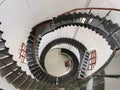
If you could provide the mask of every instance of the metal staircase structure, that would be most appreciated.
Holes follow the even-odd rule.
[[[58,30],[61,28],[68,26],[77,26],[87,28],[90,30],[95,31],[96,34],[98,34],[104,38],[108,43],[111,48],[112,52],[113,50],[111,57],[110,55],[110,60],[100,69],[102,69],[111,61],[114,56],[116,51],[120,49],[120,28],[118,24],[117,23],[113,23],[112,20],[107,20],[107,18],[112,11],[120,11],[119,9],[103,8],[78,8],[80,9],[75,9],[64,13],[58,16],[53,18],[54,19],[47,20],[39,24],[34,27],[33,28],[28,38],[27,45],[27,49],[26,53],[27,57],[28,65],[31,72],[35,78],[33,78],[29,75],[26,74],[26,72],[21,70],[21,67],[17,66],[17,62],[13,60],[13,56],[9,52],[9,48],[5,46],[5,42],[7,41],[2,38],[3,31],[0,31],[0,74],[3,78],[4,76],[8,82],[9,83],[13,84],[15,88],[19,88],[21,90],[57,90],[61,88],[65,88],[67,90],[67,89],[74,90],[74,88],[80,86],[83,82],[87,82],[91,77],[92,75],[86,78],[85,79],[85,74],[80,80],[78,77],[79,71],[78,67],[82,65],[83,64],[79,64],[78,59],[74,53],[70,53],[66,51],[63,52],[69,55],[70,55],[72,59],[74,59],[73,63],[74,62],[72,70],[68,73],[62,76],[58,77],[51,75],[46,71],[44,63],[44,60],[47,53],[51,48],[57,45],[64,44],[74,47],[78,50],[80,57],[81,61],[82,59],[84,64],[85,62],[84,57],[86,49],[87,49],[82,43],[78,41],[73,38],[61,37],[55,39],[47,44],[44,48],[40,56],[39,55],[39,50],[41,42],[43,36],[47,35],[47,34]],[[92,12],[98,10],[108,11],[104,17],[100,17],[99,15],[95,16]],[[80,68],[80,72],[82,72],[81,70]]]

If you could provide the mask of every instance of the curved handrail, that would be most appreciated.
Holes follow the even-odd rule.
[[[100,7],[96,8],[94,7],[91,7],[87,8],[76,8],[68,11],[59,15],[60,16],[74,11],[83,10],[107,10],[116,11],[120,11],[120,9],[112,8],[98,8]]]
[[[76,9],[73,9],[68,11],[57,16],[61,16],[65,14],[68,14],[72,12],[75,12],[80,10],[81,11],[81,10],[90,10],[91,11],[91,10],[107,10],[108,11],[109,10],[109,11],[120,11],[120,9],[116,9],[116,8],[95,8],[95,7],[90,7],[90,8],[76,8]],[[51,24],[52,22],[54,22],[55,19],[57,19],[56,17],[54,20],[50,19],[50,21],[48,21],[47,23],[43,23],[41,26],[39,26],[39,29],[38,29],[35,31],[35,40],[37,40],[37,38],[40,28],[42,28],[48,25],[48,24]],[[36,57],[36,54],[35,51],[32,52],[34,53],[35,61],[37,63],[37,57]],[[42,66],[38,64],[36,64],[39,65],[40,68],[42,69],[43,72],[47,72],[42,68]],[[34,45],[33,45],[34,51],[36,47],[36,42],[34,42]],[[54,23],[53,23],[54,24]],[[52,75],[51,75],[52,76]]]
[[[120,9],[112,8],[101,8],[97,7],[99,8],[92,7],[88,8],[76,8],[68,11],[57,16],[61,16],[65,14],[69,14],[68,13],[80,10],[80,11],[83,10],[107,10],[120,11]],[[39,29],[38,28],[35,34],[35,39],[37,39],[37,34],[38,36],[39,31],[40,28],[44,27],[52,22],[52,18],[49,22],[42,24],[39,28]],[[45,72],[41,65],[38,64],[43,71]],[[36,42],[34,42],[34,46],[33,46],[35,50]],[[35,52],[34,53],[35,58],[36,60],[37,58]],[[35,60],[36,64],[38,62]],[[57,19],[56,17],[55,19]]]
[[[34,48],[34,51],[33,51],[34,53],[33,53],[35,58],[35,62],[40,67],[40,69],[42,69],[43,72],[46,73],[46,72],[40,64],[37,63],[37,57],[36,57],[35,49],[36,49],[36,44],[37,42],[34,42],[33,48]],[[39,29],[37,29],[37,31],[35,32],[35,40],[37,40],[37,36],[39,32]],[[41,28],[49,24],[51,21],[49,21],[48,23],[45,24],[42,24],[39,28]],[[50,74],[49,75],[54,76]],[[48,73],[47,73],[48,74]]]

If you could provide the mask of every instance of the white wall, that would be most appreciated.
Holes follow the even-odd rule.
[[[105,69],[105,73],[109,75],[110,74],[116,75],[120,75],[120,51],[118,51],[116,55],[115,56],[115,57],[111,62]],[[120,78],[116,79],[112,78],[105,78],[105,90],[119,90],[120,88],[120,84],[119,86],[120,82]]]

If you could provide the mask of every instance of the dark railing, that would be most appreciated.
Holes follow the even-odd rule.
[[[47,26],[48,25],[53,26],[51,27],[50,27],[52,32],[53,31],[54,31],[52,27],[54,27],[55,23],[54,21],[58,19],[60,17],[65,16],[63,15],[73,14],[78,12],[82,12],[83,10],[83,13],[87,13],[88,15],[93,14],[93,16],[95,12],[91,12],[94,11],[101,11],[98,13],[102,13],[102,11],[106,11],[108,12],[104,14],[103,17],[100,17],[101,20],[100,21],[94,28],[99,29],[99,31],[101,30],[103,33],[103,31],[101,28],[100,30],[99,27],[106,19],[111,13],[113,11],[119,12],[120,10],[120,9],[108,8],[76,8],[78,9],[74,9],[61,14],[54,18],[47,21],[41,23],[34,27],[33,30],[35,35],[34,36],[34,40],[33,44],[32,48],[33,46],[33,51],[32,51],[35,58],[34,62],[38,65],[43,72],[46,73],[46,72],[43,67],[39,64],[38,63],[38,56],[36,52],[36,47],[37,49],[39,44],[37,40],[38,38],[39,40],[38,36],[41,38],[43,38],[41,37],[50,31],[46,32],[48,31],[46,31],[40,35],[40,32],[43,32],[40,30],[44,30],[43,28]],[[114,41],[118,44],[117,48],[116,45],[113,49],[113,55],[110,56],[110,60],[114,55],[114,54],[118,49],[119,51],[120,46],[119,42],[120,43],[118,40],[120,38],[115,39],[117,38],[113,36],[113,35],[119,31],[120,31],[120,27],[116,28],[114,29],[116,30],[109,32],[111,31],[104,31],[105,35],[106,33],[105,38],[108,38],[112,36],[112,41],[113,40],[116,40]],[[48,75],[53,76],[51,75],[47,73]],[[106,66],[105,64],[103,67]],[[112,24],[114,24],[113,22]],[[112,18],[111,19],[112,21]]]
[[[97,27],[102,23],[107,16],[109,16],[109,14],[113,11],[119,12],[120,10],[120,9],[110,8],[96,8],[93,7],[89,8],[79,8],[73,9],[64,13],[63,13],[57,16],[60,16],[72,13],[77,12],[81,12],[82,11],[86,12],[86,10],[89,10],[89,13],[95,14],[91,12],[94,10],[99,11],[108,11],[106,14],[105,16],[104,14],[104,18],[103,16],[101,23],[98,24]],[[44,23],[40,25],[37,26],[39,26],[39,30],[38,28],[37,31],[35,33],[35,39],[36,41],[39,33],[39,31],[40,29],[48,25],[49,24],[54,24],[54,20],[58,18],[57,17],[52,20],[49,20],[49,22]],[[108,33],[110,34],[106,36],[109,37],[115,33],[120,30],[120,27],[118,28],[112,32]],[[33,43],[35,44],[33,46],[35,51],[36,47],[37,41]],[[37,59],[35,52],[34,51],[34,55],[36,58]],[[120,47],[119,47],[117,48],[115,49],[118,50],[119,50]],[[43,71],[45,70],[43,69],[42,69]],[[39,66],[42,68],[40,65]],[[98,12],[100,13],[102,12]],[[42,37],[42,36],[41,35],[41,37]],[[119,44],[119,46],[120,46],[120,45]],[[36,63],[37,63],[37,62],[36,61]]]

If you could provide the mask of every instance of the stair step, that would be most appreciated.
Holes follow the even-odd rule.
[[[39,44],[41,39],[42,39],[40,35],[36,38],[31,35],[28,37],[28,40],[32,41],[30,42],[34,42],[35,39],[37,44],[38,43]]]
[[[22,72],[20,67],[19,67],[15,70],[10,72],[12,73],[7,76],[6,77],[6,78],[9,83],[13,83],[11,82],[16,79],[19,75],[21,72]]]
[[[29,44],[26,45],[29,47],[26,48],[26,52],[33,52],[33,46],[32,46]],[[35,51],[38,51],[39,47],[36,46]]]
[[[59,28],[64,26],[71,25],[73,21],[69,20],[67,21],[61,21],[60,26],[57,27],[58,30]],[[56,28],[55,27],[55,29],[56,29]]]
[[[3,31],[0,30],[0,34],[3,34]],[[0,22],[0,24],[1,24],[1,23]]]
[[[28,64],[30,70],[39,66],[35,64],[33,66],[29,66]]]
[[[33,86],[35,81],[37,80],[33,79],[31,83],[30,81],[30,83],[26,90],[30,90],[32,86]]]
[[[7,48],[5,46],[4,48],[0,48],[0,52],[1,51],[5,49]]]
[[[0,48],[5,48],[5,41],[1,41],[0,44]]]
[[[96,15],[98,16],[94,16],[93,14],[93,17],[99,20],[101,20],[103,19],[99,17],[101,16]]]
[[[33,64],[36,65],[35,62],[36,61],[29,61],[28,64],[29,65]]]
[[[12,84],[22,76],[25,72],[21,71],[23,72],[20,72],[18,76],[11,82]]]
[[[84,21],[84,24],[87,24],[91,22],[91,17],[86,16],[85,18],[87,19]]]
[[[9,54],[10,55],[7,55],[3,57],[0,58],[0,60],[4,59],[4,60],[8,59],[12,59],[13,55]]]
[[[51,82],[52,77],[48,75],[47,79],[46,80],[47,84],[49,85],[53,84]]]
[[[26,74],[26,78],[22,79],[24,81],[19,85],[20,86],[16,88],[18,88],[22,87],[25,83],[30,77],[30,75],[29,77],[26,73],[25,76]]]
[[[33,30],[29,33],[34,37],[35,36],[36,32],[37,31]]]
[[[27,43],[27,45],[31,46],[32,48],[33,46],[33,44]]]
[[[20,90],[27,90],[27,89],[30,85],[31,83],[34,79],[30,77],[29,77],[21,87],[20,85]]]
[[[33,45],[34,43],[34,41],[28,40],[27,43]]]
[[[35,67],[31,69],[30,68],[31,72],[32,72],[40,68],[38,65],[37,67]]]
[[[92,26],[96,27],[102,22],[97,19],[93,19],[91,23],[89,24]]]
[[[87,72],[89,64],[89,55],[90,55],[88,51],[85,51],[85,52],[81,65],[79,69],[81,69],[77,72],[79,72],[78,77],[79,79],[83,79],[85,76]]]
[[[1,68],[0,66],[0,70],[4,69],[4,68],[13,64],[15,62],[10,62],[12,63],[4,64]]]
[[[80,22],[80,18],[86,17],[81,13],[74,13],[74,21],[75,23],[79,23]]]
[[[6,40],[2,38],[1,37],[0,42],[6,42]]]
[[[41,86],[43,84],[40,84],[40,81],[38,81],[34,89],[35,90],[37,90],[39,84]],[[41,90],[40,87],[39,90]]]
[[[0,68],[10,63],[15,62],[12,60],[12,56],[9,56],[3,59],[0,59]]]
[[[108,41],[110,46],[111,46],[112,51],[113,50],[118,46],[119,42],[117,44],[116,42],[111,36],[110,37],[106,37],[106,41]],[[116,38],[116,40],[117,40],[117,39]]]
[[[52,81],[52,84],[56,84],[56,77],[53,77],[51,81]]]
[[[8,49],[1,49],[0,52],[0,58],[4,57],[5,56],[9,56],[10,55],[8,51]]]
[[[44,78],[43,82],[47,82],[49,77],[50,76],[46,74],[46,76]]]
[[[29,66],[33,66],[36,65],[32,62],[31,64],[29,61]]]
[[[104,20],[101,25],[103,26],[99,27],[101,26],[98,27],[103,30],[108,32],[109,33],[113,32],[120,27],[119,26],[118,24],[112,24],[114,23],[110,20]]]
[[[44,87],[43,85],[42,90],[50,90],[48,86],[46,85],[48,84],[44,84]]]
[[[35,76],[39,73],[38,70],[35,70],[35,71],[31,73]]]
[[[40,74],[41,73],[39,73],[35,76],[38,81],[40,81],[39,78],[41,77]]]
[[[45,75],[47,75],[43,72],[41,72],[39,76],[38,80],[42,81],[43,80]]]
[[[45,82],[47,80],[48,76],[49,75],[45,74],[42,80],[42,82]]]
[[[44,83],[39,82],[38,85],[37,85],[35,90],[43,90],[44,84]]]
[[[13,82],[13,84],[15,87],[16,88],[20,87],[20,86],[24,81],[24,79],[25,81],[27,77],[28,79],[28,75],[26,75],[25,71],[18,79]]]
[[[43,75],[45,75],[44,72],[40,71],[42,72],[38,71],[37,73],[33,74],[38,80],[42,81],[43,79]]]
[[[27,90],[31,90],[29,89],[34,90],[35,90],[37,85],[38,85],[39,82],[35,80],[30,86]]]
[[[8,52],[9,48],[7,47],[3,47],[5,48],[0,48],[0,51],[2,51],[5,52],[3,51]]]
[[[120,46],[120,29],[119,29],[112,35],[115,37],[119,44],[119,48]]]
[[[47,83],[51,85],[52,83],[52,81],[51,81],[53,77],[49,76],[47,82]]]
[[[27,56],[31,55],[32,53],[33,55],[33,50],[27,49],[26,52]]]
[[[26,60],[27,58],[27,62],[31,62],[35,60],[35,57],[28,57],[27,55]]]
[[[32,45],[27,43],[26,49],[27,51],[27,49],[30,50],[34,47]]]
[[[29,56],[29,54],[33,54],[34,53],[33,48],[27,48],[26,51],[27,56]]]
[[[10,57],[12,55],[5,55],[1,57],[0,56],[0,60]]]
[[[35,58],[34,54],[27,54],[27,58],[33,58],[30,60],[35,60],[34,56]]]
[[[0,30],[0,40],[2,37],[3,31]]]
[[[31,34],[28,38],[28,39],[33,40],[35,39],[35,36],[34,38]]]
[[[58,19],[60,18],[54,17],[53,20],[55,28],[58,27],[60,27],[62,25],[61,21],[63,20]]]
[[[39,33],[41,36],[46,35],[44,34],[48,34],[47,33],[52,31],[51,28],[50,22],[49,24],[44,25],[41,29],[40,27]]]
[[[8,64],[1,68],[0,69],[0,73],[2,77],[6,75],[12,71],[13,70],[17,68],[19,66],[17,66],[15,61],[13,62]]]

